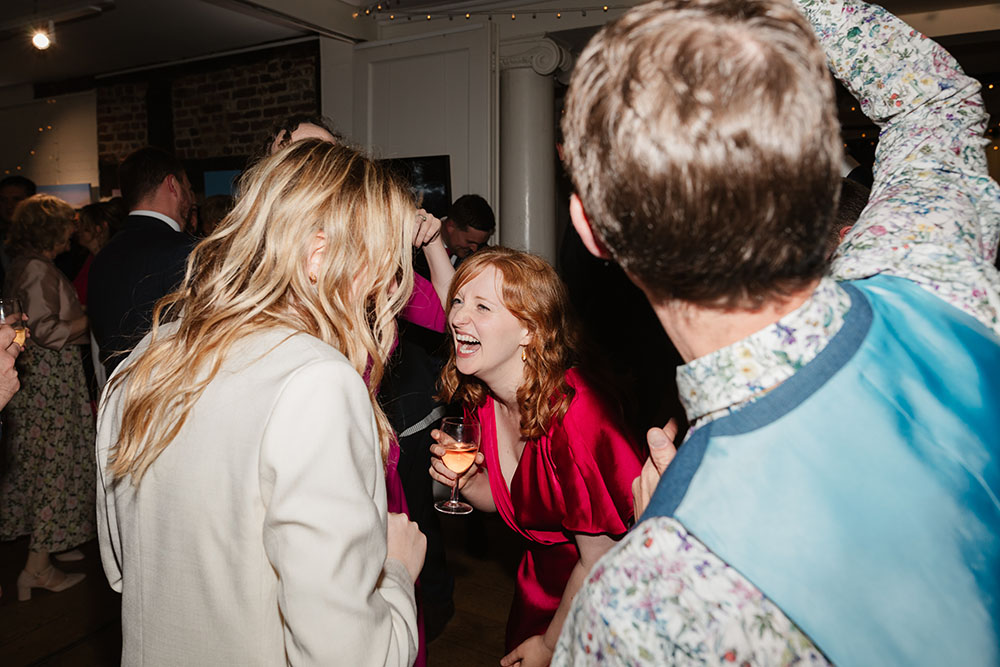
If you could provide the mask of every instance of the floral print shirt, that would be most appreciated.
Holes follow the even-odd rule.
[[[850,0],[797,0],[826,51],[830,68],[858,99],[863,109],[881,128],[869,204],[836,253],[830,278],[823,279],[805,304],[764,330],[677,369],[680,394],[694,429],[750,403],[816,357],[842,325],[851,300],[835,281],[860,279],[882,273],[910,279],[1000,333],[1000,278],[993,265],[1000,233],[1000,188],[987,174],[983,134],[987,119],[979,94],[979,83],[967,76],[943,49],[881,8]],[[742,665],[827,664],[823,655],[787,617],[754,586],[706,548],[675,519],[662,517],[645,520],[602,559],[577,595],[563,629],[552,664],[557,666],[602,663],[627,665],[731,663]]]
[[[723,416],[763,395],[771,388],[786,380],[816,357],[843,325],[845,316],[850,308],[850,295],[831,278],[824,278],[811,296],[800,307],[777,322],[731,345],[694,360],[678,369],[677,378],[679,395],[691,424],[696,427]]]

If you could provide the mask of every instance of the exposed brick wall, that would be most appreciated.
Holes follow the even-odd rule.
[[[99,163],[117,163],[131,152],[147,143],[147,118],[146,97],[147,85],[143,82],[129,82],[97,87],[97,122]]]
[[[318,46],[314,41],[130,74],[98,86],[97,118],[99,161],[109,176],[126,155],[149,142],[152,135],[168,137],[172,128],[173,150],[181,160],[207,160],[255,155],[262,138],[275,124],[290,114],[319,114],[318,67]],[[164,92],[170,109],[147,109],[147,97],[152,90]]]
[[[300,54],[285,52],[261,61],[229,67],[223,70],[197,72],[178,77],[172,88],[175,151],[180,159],[200,159],[225,156],[254,154],[263,135],[285,116],[298,113],[317,114],[319,107],[318,92],[316,88],[317,60],[315,53]]]

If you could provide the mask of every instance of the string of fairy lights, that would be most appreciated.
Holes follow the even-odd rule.
[[[37,158],[40,147],[38,143],[34,143],[21,157],[5,167],[2,171],[3,176],[15,175],[28,171],[32,161]],[[1000,122],[992,121],[984,133],[991,142],[989,149],[993,151],[1000,151]],[[860,134],[845,138],[845,148],[852,142],[867,140],[870,146],[875,146],[877,138],[877,131],[861,131]],[[39,141],[44,138],[46,134],[55,131],[55,127],[51,124],[46,123],[37,125],[36,135]],[[983,81],[984,92],[992,91],[1000,86],[1000,82],[987,82]],[[470,18],[478,15],[473,13],[463,13],[457,16],[464,18]],[[377,4],[375,11],[388,11],[388,4],[383,4],[381,9],[377,9]],[[57,104],[57,99],[51,98],[46,100],[46,104]],[[597,9],[601,12],[606,6],[608,10],[616,7],[602,5]],[[857,104],[850,107],[850,112],[857,112]],[[546,12],[552,14],[560,14],[560,12]]]
[[[611,10],[627,10],[633,5],[617,5],[603,4],[587,7],[576,7],[567,10],[549,9],[492,10],[476,11],[434,11],[430,12],[404,9],[389,0],[383,0],[352,13],[352,18],[357,19],[371,18],[376,20],[405,21],[442,19],[455,20],[470,20],[474,18],[485,18],[489,21],[498,20],[515,20],[536,19],[540,16],[552,16],[558,19],[575,15],[586,17],[588,12],[599,13],[606,13]]]
[[[3,169],[4,176],[21,174],[25,172],[32,162],[37,156],[40,148],[38,144],[34,143],[21,157]],[[37,126],[37,131],[33,132],[37,137],[44,137],[45,134],[54,131],[54,125],[47,123],[42,123]],[[56,99],[50,97],[45,103],[51,105],[57,103]]]

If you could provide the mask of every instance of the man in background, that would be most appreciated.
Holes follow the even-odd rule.
[[[0,180],[0,285],[2,285],[9,262],[5,247],[6,236],[17,204],[36,193],[36,184],[28,178],[13,174]]]
[[[484,198],[474,193],[461,196],[452,204],[446,217],[442,219],[442,238],[456,266],[468,256],[487,244],[495,229],[496,224],[494,212]]]
[[[186,259],[196,241],[184,231],[192,224],[195,208],[195,197],[184,168],[175,157],[158,148],[145,147],[129,155],[119,167],[119,180],[122,196],[129,213],[123,228],[94,258],[89,275],[88,312],[93,332],[109,375],[123,358],[151,327],[153,308],[157,300],[174,290],[183,276]]]

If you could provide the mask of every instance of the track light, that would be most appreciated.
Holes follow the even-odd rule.
[[[39,50],[46,50],[51,46],[54,36],[54,22],[50,20],[46,28],[40,28],[35,31],[32,36],[31,41],[34,47]]]

